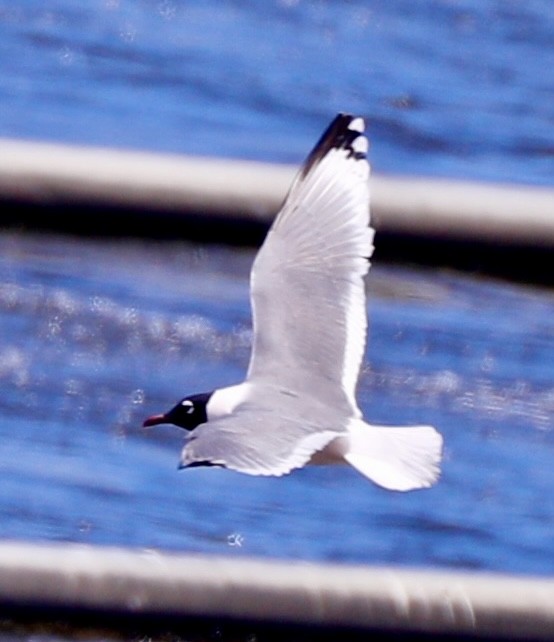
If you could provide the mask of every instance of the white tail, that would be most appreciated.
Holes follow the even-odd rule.
[[[439,478],[441,462],[443,438],[432,426],[390,427],[369,425],[361,421],[353,421],[349,429],[349,449],[343,458],[364,475],[378,485],[390,490],[404,491],[429,487]]]

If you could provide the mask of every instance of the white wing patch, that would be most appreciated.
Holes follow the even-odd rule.
[[[349,123],[348,128],[351,130],[356,131],[360,133],[364,133],[365,125],[364,120],[360,117],[356,117]]]

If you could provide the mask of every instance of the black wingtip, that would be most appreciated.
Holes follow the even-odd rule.
[[[350,114],[344,113],[339,113],[333,120],[324,132],[321,137],[308,156],[302,168],[301,174],[304,178],[318,162],[320,162],[331,149],[344,149],[349,151],[351,155],[360,160],[366,158],[366,154],[353,148],[353,142],[364,133],[363,120]],[[358,120],[360,127],[351,125],[357,125]]]
[[[214,467],[225,468],[224,464],[212,462],[208,460],[199,460],[188,463],[179,462],[177,469],[179,470],[190,469],[200,467]]]

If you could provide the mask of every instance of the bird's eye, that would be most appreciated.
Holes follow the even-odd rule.
[[[193,413],[194,409],[194,405],[192,401],[188,400],[184,400],[181,404],[187,414]]]

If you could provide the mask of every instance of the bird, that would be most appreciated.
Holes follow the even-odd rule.
[[[255,258],[250,275],[250,288],[253,332],[252,351],[244,382],[183,398],[167,412],[146,418],[142,426],[173,424],[188,431],[178,467],[217,466],[251,475],[281,476],[309,464],[349,464],[376,485],[397,492],[431,487],[439,478],[443,446],[443,436],[432,426],[380,426],[364,421],[355,394],[365,349],[367,326],[365,279],[373,250],[374,230],[370,227],[368,141],[364,118],[340,112],[332,121],[302,165]]]

